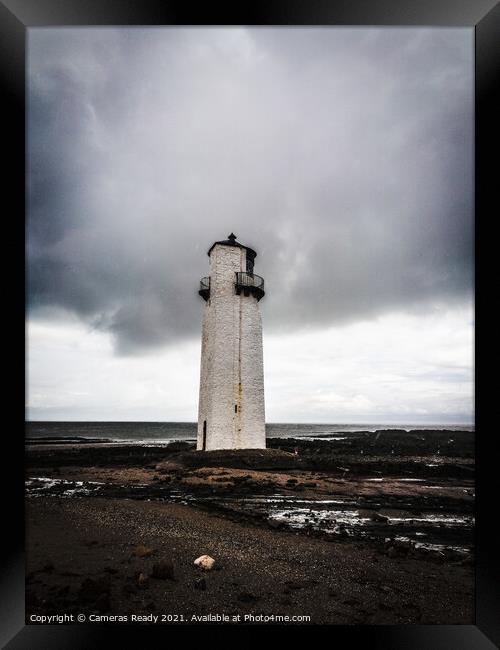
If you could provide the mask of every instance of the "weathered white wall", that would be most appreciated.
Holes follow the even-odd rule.
[[[241,322],[241,382],[243,389],[241,399],[241,427],[240,438],[243,443],[241,447],[254,448],[265,448],[266,444],[265,435],[265,419],[264,396],[263,366],[262,327],[258,301],[253,295],[246,297],[241,294],[240,298]]]
[[[206,449],[265,448],[265,420],[263,374],[262,329],[257,299],[253,296],[235,295],[235,272],[246,270],[246,250],[235,246],[215,245],[210,256],[210,299],[205,304],[202,331],[202,346],[197,449],[202,449],[203,431],[203,421],[207,421],[207,439]]]

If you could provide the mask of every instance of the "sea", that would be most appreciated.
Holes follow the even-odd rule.
[[[26,424],[25,439],[66,438],[97,441],[102,440],[117,443],[150,444],[167,444],[174,441],[184,441],[191,442],[196,440],[197,422],[112,422],[108,421],[96,422],[29,421]],[[267,423],[265,435],[269,438],[327,438],[338,439],[360,431],[375,431],[385,429],[412,431],[413,430],[425,430],[474,431],[474,425],[466,424],[411,424],[407,423],[397,424],[372,423],[364,424],[327,424]]]

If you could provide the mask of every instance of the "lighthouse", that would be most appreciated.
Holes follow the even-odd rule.
[[[253,273],[256,251],[236,241],[236,237],[232,232],[226,240],[215,242],[208,251],[209,261],[209,276],[201,279],[199,293],[205,302],[202,329],[200,385],[197,442],[197,450],[236,449],[262,449],[266,447],[263,366],[262,329],[259,302],[265,294],[263,278]]]

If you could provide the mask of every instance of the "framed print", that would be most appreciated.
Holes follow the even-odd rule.
[[[19,340],[24,317],[25,373],[17,360],[12,377],[16,395],[25,395],[25,428],[15,421],[5,436],[10,512],[2,587],[2,642],[6,648],[96,648],[120,638],[153,645],[153,638],[183,640],[210,628],[211,639],[241,638],[242,626],[256,634],[309,634],[327,627],[334,641],[378,648],[494,648],[500,644],[498,566],[493,517],[497,487],[492,383],[481,377],[481,353],[488,344],[475,331],[495,319],[481,316],[495,291],[486,291],[495,240],[480,233],[495,211],[495,166],[489,162],[497,112],[494,95],[500,13],[495,2],[289,3],[221,11],[217,6],[191,12],[176,3],[9,1],[2,1],[2,69],[11,141],[6,185],[13,236],[7,239],[26,270],[4,276],[13,296],[11,341]]]

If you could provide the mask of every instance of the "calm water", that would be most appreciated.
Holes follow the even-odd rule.
[[[150,442],[170,442],[174,440],[194,441],[196,437],[196,423],[156,422],[27,422],[26,427],[26,438],[62,437],[77,437],[110,439],[114,441]],[[334,438],[357,431],[374,431],[378,429],[429,429],[462,430],[474,431],[474,426],[468,425],[447,425],[439,424],[431,425],[401,424],[288,424],[266,424],[266,432],[268,437],[309,437],[330,435]]]

